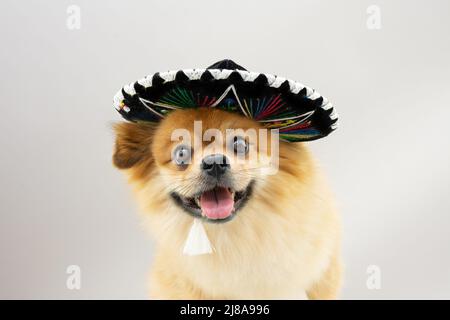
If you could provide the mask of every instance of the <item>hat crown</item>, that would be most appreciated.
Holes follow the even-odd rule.
[[[208,67],[207,69],[218,69],[237,70],[242,70],[247,71],[247,70],[230,59],[226,59],[219,61]]]

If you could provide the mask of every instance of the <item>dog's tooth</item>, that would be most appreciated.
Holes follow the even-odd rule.
[[[200,198],[198,195],[196,198],[195,196],[195,201],[198,206],[200,207]]]

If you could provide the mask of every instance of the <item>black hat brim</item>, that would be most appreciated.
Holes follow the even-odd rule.
[[[337,115],[331,103],[316,91],[297,82],[273,75],[246,71],[242,68],[232,70],[210,68],[212,69],[189,69],[157,73],[146,77],[122,88],[114,98],[114,106],[124,118],[130,121],[145,121],[158,122],[169,112],[178,109],[206,107],[213,107],[232,112],[238,113],[262,123],[265,127],[279,130],[280,138],[291,142],[315,140],[326,136],[337,128]]]

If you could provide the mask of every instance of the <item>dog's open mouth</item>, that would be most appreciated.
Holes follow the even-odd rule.
[[[223,222],[231,220],[235,215],[239,209],[241,209],[249,198],[251,194],[253,183],[250,183],[243,191],[235,191],[231,188],[217,186],[209,190],[200,193],[193,197],[185,197],[175,193],[171,193],[171,196],[177,204],[190,214],[196,217],[201,217],[212,222]]]

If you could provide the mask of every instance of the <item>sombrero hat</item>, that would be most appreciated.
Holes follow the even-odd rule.
[[[281,139],[293,142],[315,140],[326,136],[337,128],[337,115],[331,103],[316,91],[298,82],[270,74],[250,72],[230,60],[222,60],[205,69],[188,69],[154,73],[124,87],[114,96],[114,106],[125,119],[133,122],[140,121],[158,122],[168,113],[174,110],[187,108],[210,107],[238,113],[262,123],[266,127],[272,129],[279,129],[279,134]]]

